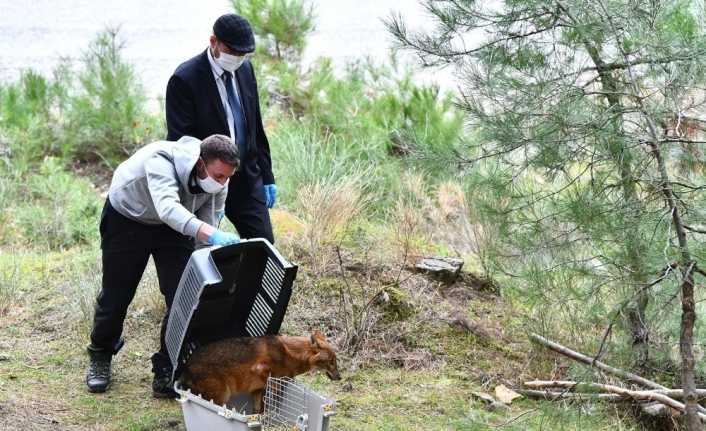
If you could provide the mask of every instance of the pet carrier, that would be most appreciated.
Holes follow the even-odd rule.
[[[207,343],[230,337],[245,336],[255,337],[268,334],[277,335],[291,295],[291,289],[298,267],[287,262],[266,239],[252,239],[228,246],[196,250],[192,255],[182,275],[171,309],[165,337],[173,369],[173,381],[179,376],[180,368],[196,348]]]
[[[300,385],[294,380],[287,378],[275,378],[269,377],[264,402],[264,412],[261,419],[264,430],[323,431],[327,431],[329,426],[329,418],[336,414],[336,405],[335,401],[323,397]]]
[[[297,266],[287,262],[266,239],[251,239],[233,245],[198,250],[193,253],[182,275],[170,313],[166,334],[166,343],[174,370],[173,380],[178,379],[181,369],[191,354],[202,345],[229,337],[273,335],[278,334],[291,295],[293,282],[296,276]],[[282,429],[302,431],[327,431],[329,417],[335,413],[335,403],[298,385],[292,379],[277,379],[269,378],[262,415],[252,414],[252,401],[250,392],[233,395],[225,405],[220,406],[174,384],[174,389],[179,395],[187,431],[213,430],[238,431],[257,429],[275,431]]]
[[[230,398],[227,406],[219,406],[194,394],[189,390],[181,390],[177,384],[176,389],[180,396],[179,401],[182,405],[187,431],[205,430],[238,431],[257,429],[264,431],[328,431],[330,417],[336,414],[336,403],[300,385],[294,380],[287,378],[275,378],[269,377],[264,402],[264,411],[262,415],[247,414],[251,409],[251,401],[250,394],[238,394]]]

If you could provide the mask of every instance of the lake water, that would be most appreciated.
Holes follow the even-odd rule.
[[[153,96],[162,95],[173,70],[182,62],[206,48],[213,23],[218,16],[233,11],[230,1],[219,0],[0,0],[0,78],[13,79],[19,76],[21,70],[29,68],[50,73],[60,57],[80,58],[94,38],[108,26],[121,26],[119,35],[126,44],[123,53],[124,58],[135,66],[141,81]],[[387,59],[392,39],[379,18],[389,16],[391,12],[400,12],[411,26],[424,26],[429,20],[416,0],[321,0],[312,2],[316,16],[316,29],[309,38],[304,57],[304,64],[320,56],[330,57],[338,68],[348,61],[368,55],[381,60]],[[426,73],[420,73],[420,80],[427,81],[440,78]]]

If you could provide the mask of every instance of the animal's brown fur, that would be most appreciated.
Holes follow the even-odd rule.
[[[245,337],[231,338],[209,344],[196,350],[188,359],[179,380],[180,387],[191,389],[192,393],[199,394],[206,400],[211,400],[218,405],[223,405],[234,393],[251,392],[254,413],[262,413],[262,403],[268,377],[294,377],[312,370],[324,370],[330,379],[339,380],[340,376],[336,360],[336,354],[325,340],[321,331],[317,330],[310,336],[297,337],[279,336]]]

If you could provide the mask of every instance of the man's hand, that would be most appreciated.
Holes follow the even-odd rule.
[[[208,239],[209,242],[214,245],[223,246],[234,244],[240,243],[240,238],[236,235],[232,233],[226,232],[219,230],[215,230]]]
[[[266,198],[266,204],[268,208],[272,208],[274,206],[276,199],[277,192],[277,188],[275,184],[264,185],[265,196]]]

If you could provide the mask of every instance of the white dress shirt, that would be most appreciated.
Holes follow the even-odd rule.
[[[223,77],[223,73],[230,73],[223,70],[214,58],[213,59],[210,46],[207,50],[207,56],[213,72],[215,81],[219,92],[222,103],[225,109],[231,138],[235,141],[236,138],[235,131],[233,113],[229,103],[225,85],[225,78]],[[240,94],[237,87],[236,80],[233,78],[233,84],[238,95]]]

